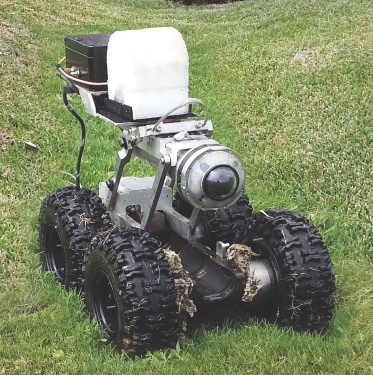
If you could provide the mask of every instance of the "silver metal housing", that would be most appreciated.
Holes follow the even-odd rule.
[[[202,210],[208,210],[226,207],[236,202],[243,192],[244,187],[245,171],[243,166],[235,152],[225,146],[218,144],[201,145],[186,152],[183,156],[179,158],[176,168],[176,185],[179,192],[184,199],[192,205]],[[204,181],[211,171],[218,167],[227,167],[235,171],[237,178],[237,185],[232,193],[224,199],[214,199],[208,196],[204,185]]]
[[[236,202],[242,194],[244,189],[245,171],[243,166],[236,153],[215,141],[207,138],[213,133],[212,123],[208,118],[207,110],[202,102],[197,99],[192,99],[180,105],[201,104],[205,111],[205,120],[200,120],[190,117],[174,122],[167,119],[179,106],[172,109],[156,122],[146,120],[140,122],[115,123],[96,112],[94,93],[79,87],[81,97],[87,112],[103,119],[123,129],[123,138],[133,151],[134,155],[157,170],[164,167],[160,160],[169,159],[169,167],[166,172],[176,186],[183,199],[196,208],[202,210],[220,209],[231,205]],[[221,199],[214,199],[206,191],[205,181],[210,172],[219,167],[234,171],[236,181],[232,192]],[[117,181],[113,190],[114,194],[109,206],[109,210],[113,210],[118,188],[124,165],[128,163],[131,156],[127,155],[125,159],[119,155],[114,181]]]

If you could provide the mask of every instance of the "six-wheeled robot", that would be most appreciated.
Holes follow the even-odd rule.
[[[63,188],[48,195],[42,204],[39,219],[39,250],[43,266],[54,274],[58,281],[68,289],[82,294],[88,310],[103,329],[106,337],[120,351],[133,356],[156,350],[174,347],[185,331],[187,318],[202,304],[237,303],[247,311],[264,311],[269,318],[281,326],[313,332],[325,331],[333,315],[335,286],[330,257],[320,235],[306,218],[284,209],[254,212],[245,193],[245,167],[235,152],[211,138],[213,127],[204,104],[200,100],[188,98],[188,54],[182,36],[173,28],[117,31],[113,34],[75,35],[65,37],[66,61],[57,65],[57,73],[66,83],[63,93],[64,103],[81,125],[82,139],[77,162],[75,185]],[[120,143],[113,179],[99,183],[99,195],[80,185],[80,166],[85,140],[85,124],[67,100],[72,93],[80,96],[86,112],[119,128],[121,132]],[[134,156],[155,168],[155,175],[151,177],[123,177],[124,171]],[[199,116],[192,113],[197,105]]]

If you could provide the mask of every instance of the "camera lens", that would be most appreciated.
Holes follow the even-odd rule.
[[[236,191],[238,187],[238,175],[234,169],[228,166],[217,166],[207,173],[204,179],[203,184],[203,190],[207,197],[214,200],[218,201],[222,201],[231,197]]]

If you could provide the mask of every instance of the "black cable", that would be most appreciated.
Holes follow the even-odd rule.
[[[67,96],[68,93],[74,93],[74,92],[69,86],[65,86],[63,93],[63,101],[66,107],[78,121],[80,123],[81,129],[81,142],[78,155],[76,167],[75,182],[76,186],[76,190],[79,191],[80,189],[80,174],[81,162],[85,144],[86,131],[86,127],[84,122],[83,120],[70,104],[69,104]]]

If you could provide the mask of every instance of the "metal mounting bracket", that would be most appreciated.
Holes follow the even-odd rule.
[[[157,173],[154,180],[152,190],[151,197],[148,205],[145,207],[143,217],[141,223],[140,228],[146,231],[149,231],[150,224],[157,206],[162,189],[164,183],[171,164],[171,159],[169,155],[166,155],[161,158],[157,169]]]
[[[121,177],[122,177],[123,171],[125,166],[130,160],[133,152],[133,148],[132,144],[128,143],[128,145],[127,149],[123,149],[118,152],[118,155],[116,163],[114,170],[115,176],[115,180],[113,189],[111,195],[108,207],[109,212],[110,211],[114,210],[115,205],[118,193],[118,189]]]

